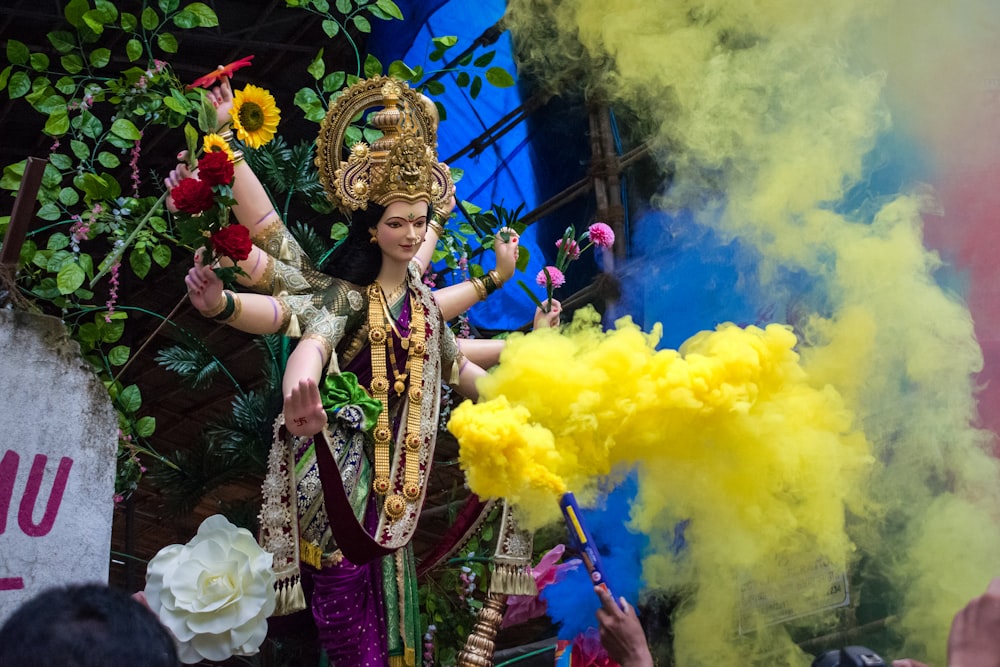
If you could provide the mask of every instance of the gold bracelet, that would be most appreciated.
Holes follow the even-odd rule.
[[[496,269],[494,269],[489,271],[487,275],[488,275],[492,278],[495,285],[498,289],[502,287],[505,281]]]
[[[220,295],[220,299],[216,306],[214,306],[208,310],[199,310],[201,315],[208,318],[213,318],[223,312],[227,308],[229,301],[228,296],[225,291]]]
[[[431,214],[428,220],[427,225],[429,229],[435,232],[439,240],[443,238],[444,230],[436,212]]]
[[[236,320],[240,317],[242,307],[240,298],[238,294],[229,291],[233,304],[232,313],[223,319],[219,319],[224,323],[230,323]]]
[[[219,131],[218,134],[222,139],[228,143],[231,143],[233,139],[233,130],[228,126],[224,126],[226,129]]]
[[[485,285],[482,279],[478,277],[472,277],[469,281],[473,286],[478,296],[480,301],[486,300],[488,293]]]

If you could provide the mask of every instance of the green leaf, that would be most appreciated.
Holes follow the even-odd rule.
[[[4,89],[8,83],[13,66],[9,65],[0,72],[0,90]]]
[[[95,0],[95,11],[99,12],[102,20],[104,24],[109,25],[115,22],[118,17],[118,10],[114,3],[109,0]]]
[[[472,61],[473,54],[470,52],[462,56],[457,60],[457,64],[464,67],[469,65]]]
[[[170,33],[160,33],[157,37],[157,44],[164,52],[171,53],[176,53],[178,48],[178,44],[174,35]]]
[[[328,13],[329,9],[329,4],[327,0],[311,0],[312,4],[317,11],[324,14]],[[307,5],[310,0],[306,0]]]
[[[306,70],[313,76],[314,80],[319,80],[324,76],[325,70],[325,63],[323,60],[323,54],[324,50],[325,49],[321,48]]]
[[[83,60],[78,54],[69,54],[61,57],[60,62],[64,70],[70,74],[76,74],[83,70]]]
[[[97,10],[90,10],[83,14],[83,20],[86,26],[90,28],[96,35],[101,35],[104,30],[104,14]]]
[[[433,37],[432,42],[438,49],[445,50],[454,46],[458,41],[458,36],[450,35],[434,38]]]
[[[139,59],[143,53],[143,48],[142,43],[137,39],[133,38],[128,40],[126,47],[126,54],[130,62],[133,62]]]
[[[149,220],[149,225],[156,231],[160,233],[166,232],[167,227],[165,219],[159,216],[152,216]]]
[[[391,77],[406,81],[413,81],[415,77],[415,71],[399,59],[391,63],[389,67],[388,74]]]
[[[188,150],[190,156],[196,154],[196,148],[198,144],[199,137],[198,130],[193,127],[190,123],[185,123],[184,130],[185,140],[185,144]]]
[[[41,219],[48,221],[57,221],[61,216],[61,210],[53,203],[48,203],[40,207],[40,208],[36,216]]]
[[[90,150],[86,143],[82,141],[74,139],[75,140],[71,140],[70,146],[72,151],[77,158],[81,160],[87,160],[90,156]]]
[[[84,270],[76,262],[70,262],[63,265],[57,275],[56,281],[60,294],[66,295],[75,292],[78,288],[82,286],[86,278]]]
[[[368,54],[365,59],[364,70],[365,77],[369,78],[381,75],[383,70],[381,62],[372,54]]]
[[[151,416],[144,416],[136,422],[135,429],[135,434],[140,437],[147,438],[151,436],[155,432],[156,424],[156,419]]]
[[[83,26],[83,15],[91,9],[88,0],[72,0],[65,5],[64,14],[68,22],[74,27],[79,28]]]
[[[116,366],[120,366],[127,362],[130,354],[130,347],[123,345],[118,345],[111,349],[108,354],[108,360],[111,365]]]
[[[134,124],[130,121],[124,118],[120,118],[115,120],[111,127],[111,132],[116,135],[124,139],[135,141],[141,139],[141,134]]]
[[[404,16],[397,5],[393,0],[377,0],[376,4],[382,11],[396,19],[403,20]]]
[[[146,7],[141,14],[141,20],[142,26],[145,30],[150,31],[154,30],[158,27],[160,20],[159,16],[153,7]]]
[[[440,95],[444,93],[445,89],[445,85],[438,80],[430,80],[426,82],[425,86],[427,92],[433,95]]]
[[[484,53],[475,59],[474,64],[475,67],[485,67],[490,64],[496,55],[496,51],[492,50]]]
[[[99,137],[104,130],[104,126],[96,116],[88,111],[85,111],[76,118],[80,121],[80,131],[86,137],[93,139]]]
[[[470,87],[470,95],[472,99],[476,99],[481,91],[482,85],[482,78],[478,75],[474,77],[474,78],[472,83]]]
[[[136,385],[129,385],[122,390],[118,397],[118,404],[120,409],[127,414],[132,414],[139,410],[142,404],[141,393],[139,389]]]
[[[322,84],[323,91],[329,93],[337,91],[343,87],[345,80],[345,72],[341,71],[337,71],[329,74],[324,77]]]
[[[26,72],[20,70],[13,73],[10,79],[8,90],[9,97],[13,100],[21,97],[28,93],[31,88],[31,82]]]
[[[103,151],[98,154],[98,160],[101,165],[109,169],[113,169],[119,166],[121,162],[117,156],[107,151]]]
[[[471,78],[468,72],[463,71],[458,73],[456,77],[456,82],[458,86],[463,87],[468,86],[471,81]]]
[[[165,268],[169,265],[172,255],[170,247],[163,244],[159,244],[153,248],[152,254],[152,258],[161,268]]]
[[[52,93],[52,89],[49,87],[45,99],[33,105],[41,113],[48,115],[55,113],[67,114],[67,108],[66,99],[61,95]]]
[[[216,13],[210,6],[202,2],[194,2],[183,8],[183,13],[191,14],[195,16],[196,20],[195,27],[215,27],[219,25],[219,21]]]
[[[169,109],[181,114],[186,114],[190,109],[186,102],[180,102],[173,96],[163,97],[163,104]]]
[[[58,198],[63,205],[69,207],[76,205],[79,201],[79,195],[77,191],[70,187],[63,187],[60,191]]]
[[[152,262],[148,253],[144,251],[133,249],[129,255],[129,263],[136,276],[144,279],[151,267]]]
[[[294,98],[294,104],[303,111],[308,119],[317,122],[323,119],[325,115],[325,110],[317,93],[313,90],[309,88],[302,88],[296,94]]]
[[[58,79],[54,85],[57,90],[65,95],[71,95],[76,89],[76,84],[72,77],[68,76],[65,76]]]
[[[72,166],[72,161],[69,156],[61,153],[53,153],[49,155],[49,162],[59,170],[69,170]]]
[[[48,55],[41,53],[32,53],[29,59],[32,69],[38,72],[42,72],[48,69],[50,62]]]
[[[359,14],[354,16],[352,20],[355,26],[360,32],[365,33],[371,33],[371,25],[367,18]]]
[[[24,65],[28,62],[30,53],[28,48],[24,43],[14,39],[9,39],[7,45],[7,56],[8,60],[11,64]]]
[[[174,11],[178,9],[179,4],[179,0],[159,0],[158,5],[162,11],[166,14]]]
[[[51,114],[48,118],[43,129],[44,133],[53,136],[62,136],[69,130],[70,122],[67,112],[63,109],[62,111]]]
[[[74,180],[74,185],[84,192],[87,197],[91,200],[102,199],[109,185],[100,177],[91,173],[86,173]]]
[[[47,33],[47,38],[58,54],[65,54],[71,52],[76,46],[76,41],[72,33],[60,30]]]
[[[93,68],[98,69],[105,67],[110,62],[111,52],[108,48],[98,48],[91,52],[88,60]]]
[[[128,12],[121,12],[120,19],[120,25],[123,31],[128,32],[135,32],[138,25],[138,19],[135,14]]]
[[[196,15],[186,11],[186,9],[176,13],[172,19],[175,26],[182,29],[190,29],[198,26],[198,19]]]
[[[515,82],[511,74],[501,67],[496,66],[488,69],[485,74],[487,81],[494,86],[500,88],[504,88],[514,86]]]
[[[353,4],[351,0],[336,0],[336,7],[338,11],[342,14],[348,14],[351,10]]]
[[[322,21],[322,28],[324,32],[329,38],[333,38],[338,34],[340,30],[340,26],[337,22],[333,20],[328,19]]]

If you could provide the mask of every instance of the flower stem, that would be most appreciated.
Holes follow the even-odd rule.
[[[89,283],[89,287],[93,288],[101,277],[115,264],[119,262],[124,253],[125,249],[132,243],[139,232],[163,203],[169,193],[166,190],[152,206],[122,245],[111,253],[102,261],[99,271]]]
[[[549,313],[549,308],[545,305],[534,295],[532,291],[522,280],[518,280],[517,283],[526,293],[535,305],[545,313]],[[551,302],[551,296],[550,298],[550,304]]]

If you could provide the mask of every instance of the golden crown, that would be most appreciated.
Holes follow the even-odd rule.
[[[452,192],[452,182],[448,166],[436,160],[436,121],[421,95],[402,82],[388,77],[377,76],[357,83],[347,88],[331,105],[321,125],[317,141],[317,163],[321,182],[330,200],[346,212],[367,208],[370,201],[383,206],[393,201],[429,201],[432,209],[446,203]],[[371,123],[383,135],[370,145],[360,141],[354,143],[346,160],[341,159],[345,134],[353,119],[364,111],[376,107],[382,108],[371,117]]]

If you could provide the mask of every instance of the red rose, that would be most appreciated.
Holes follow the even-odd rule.
[[[214,193],[210,185],[196,178],[188,178],[181,181],[176,187],[171,190],[171,196],[177,209],[181,211],[192,215],[204,212],[214,205]]]
[[[225,152],[208,152],[198,161],[199,178],[210,186],[221,185],[228,185],[232,182],[234,173],[234,167],[228,156]]]
[[[249,232],[246,228],[238,224],[233,224],[225,227],[211,235],[211,241],[216,252],[235,261],[241,261],[247,259],[252,248]]]

